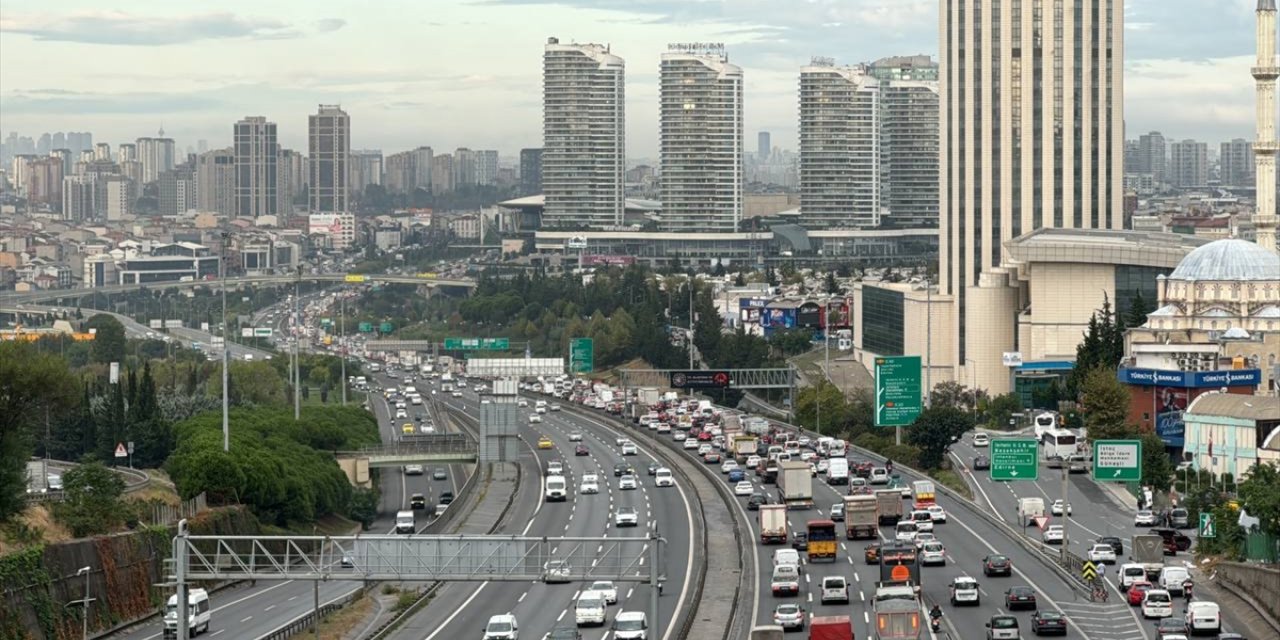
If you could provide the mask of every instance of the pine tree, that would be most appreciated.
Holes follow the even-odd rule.
[[[1146,323],[1148,314],[1154,311],[1153,305],[1147,302],[1140,291],[1131,298],[1128,311],[1127,311],[1124,322],[1125,328],[1139,327]]]

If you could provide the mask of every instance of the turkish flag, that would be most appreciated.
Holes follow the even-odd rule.
[[[1213,453],[1213,440],[1211,435],[1209,440],[1208,447],[1208,456],[1212,458],[1214,454]]]

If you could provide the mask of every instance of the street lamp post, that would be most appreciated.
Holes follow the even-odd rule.
[[[229,362],[229,338],[227,328],[226,277],[226,265],[227,253],[226,249],[230,234],[225,231],[221,233],[222,243],[222,255],[219,263],[221,280],[222,332],[223,343],[222,356],[222,418],[223,446],[224,452],[229,452],[229,376],[228,372]]]
[[[300,420],[301,381],[300,374],[300,360],[299,346],[300,338],[298,334],[300,327],[300,283],[303,267],[300,263],[297,267],[297,276],[295,280],[294,311],[294,339],[293,343],[294,361],[295,394],[295,421]]]
[[[340,297],[340,326],[341,380],[341,397],[342,405],[346,406],[347,400],[347,383],[346,366],[347,347],[345,341],[345,292]]]
[[[89,612],[89,607],[92,600],[90,597],[90,583],[91,567],[87,566],[81,568],[77,571],[76,576],[85,575],[85,590],[83,602],[82,631],[82,640],[87,640]]]

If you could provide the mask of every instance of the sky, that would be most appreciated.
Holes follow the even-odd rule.
[[[814,56],[828,56],[843,64],[871,61],[888,55],[937,54],[938,0],[223,0],[217,3],[123,0],[110,10],[94,0],[5,0],[0,10],[0,137],[14,131],[34,138],[47,131],[92,131],[95,141],[114,145],[163,130],[183,149],[204,138],[212,148],[230,145],[232,122],[252,114],[276,121],[283,146],[306,151],[306,117],[320,104],[340,104],[352,117],[352,148],[382,149],[387,154],[428,144],[438,153],[462,146],[514,156],[520,148],[541,146],[541,54],[546,40],[608,43],[627,63],[627,155],[632,158],[657,157],[658,63],[670,42],[724,42],[731,61],[745,70],[745,129],[748,149],[754,150],[757,131],[772,131],[775,146],[796,149],[798,70]],[[1174,139],[1193,138],[1211,143],[1254,135],[1253,53],[1255,0],[1125,0],[1125,110],[1128,138],[1155,129]]]

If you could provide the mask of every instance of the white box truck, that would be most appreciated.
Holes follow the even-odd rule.
[[[778,504],[760,505],[759,509],[761,544],[785,544],[787,540],[787,519],[786,506]]]
[[[807,463],[796,461],[786,461],[780,463],[777,479],[780,495],[783,503],[789,509],[797,510],[802,509],[811,509],[813,505],[812,478],[810,469]]]
[[[843,458],[833,458],[829,460],[827,472],[827,484],[836,486],[847,485],[849,481],[849,472],[847,459]]]

